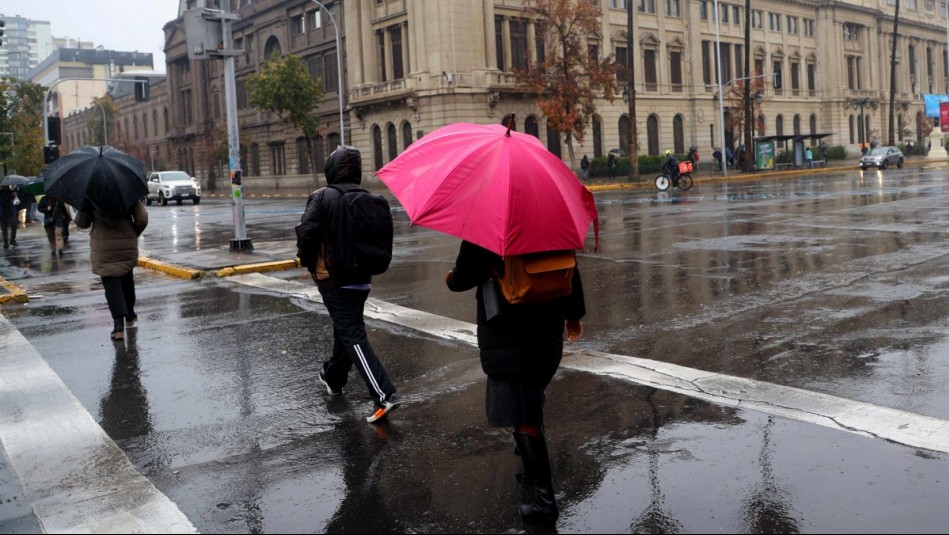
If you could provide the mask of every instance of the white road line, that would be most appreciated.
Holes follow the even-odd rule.
[[[4,316],[0,315],[0,406],[0,439],[29,502],[45,533],[197,533],[196,529],[178,507],[137,471],[127,457],[109,437],[34,348]]]
[[[908,446],[949,453],[949,421],[941,419],[791,387],[709,372],[653,360],[586,350],[566,349],[562,367],[613,377],[639,384],[679,393],[721,405],[744,408],[872,437],[880,438]],[[473,346],[477,346],[476,325],[369,298],[366,309],[366,317],[410,328],[439,338],[461,342]],[[232,277],[230,281],[272,292],[291,295],[321,303],[314,286],[254,273]]]

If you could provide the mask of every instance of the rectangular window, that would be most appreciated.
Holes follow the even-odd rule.
[[[803,21],[804,35],[810,37],[814,36],[814,27],[815,21],[812,19],[804,19]]]
[[[544,37],[546,29],[543,25],[538,23],[535,27],[535,45],[536,61],[539,65],[545,62],[545,44]]]
[[[510,31],[511,53],[512,67],[517,70],[526,71],[528,67],[528,53],[527,20],[511,20],[510,22]]]
[[[721,11],[721,22],[724,23],[728,23],[729,21],[729,6],[727,5],[719,4],[719,7]]]
[[[655,0],[638,0],[638,11],[640,12],[654,14],[656,11],[655,4]]]
[[[673,91],[677,92],[681,92],[683,88],[682,79],[682,53],[679,51],[672,51],[670,54],[670,79]]]
[[[702,59],[703,81],[706,86],[710,86],[712,84],[711,71],[711,42],[702,40]]]
[[[628,75],[627,48],[623,47],[617,47],[615,52],[616,58],[616,62],[619,66],[617,73],[617,81],[625,83],[628,81]]]
[[[807,63],[807,84],[808,92],[809,96],[816,96],[816,65],[813,63]]]
[[[309,73],[312,80],[313,80],[322,86],[323,82],[323,57],[321,56],[315,55],[308,58],[307,63]]]
[[[397,26],[390,29],[390,35],[392,50],[391,54],[393,67],[393,79],[398,80],[404,78],[402,33],[400,27]]]
[[[250,154],[252,166],[253,176],[260,176],[261,174],[259,145],[255,143],[250,146]]]
[[[732,79],[732,69],[731,48],[731,44],[727,43],[721,43],[720,55],[721,57],[721,74],[722,78],[721,83],[726,83]]]
[[[182,102],[182,114],[183,124],[187,126],[193,124],[193,102],[192,91],[189,89],[181,92]]]
[[[741,7],[736,5],[732,7],[733,14],[732,18],[732,22],[737,25],[741,25]]]
[[[595,63],[599,63],[599,53],[597,44],[588,44],[587,50],[588,54],[588,58],[591,62]]]
[[[759,10],[753,10],[752,13],[752,29],[763,29],[763,12]]]
[[[292,35],[297,35],[305,33],[306,29],[305,17],[302,13],[301,15],[292,16],[290,26]]]
[[[789,66],[791,77],[791,88],[794,95],[798,95],[800,90],[799,69],[799,63],[795,62],[791,62]]]
[[[754,61],[754,76],[760,76],[764,74],[764,58],[760,57],[756,57]]]
[[[708,0],[700,0],[699,10],[700,20],[708,20]]]
[[[334,52],[323,56],[323,86],[324,92],[334,92],[339,90],[338,81],[337,54]]]
[[[935,12],[935,0],[925,0],[925,6],[926,12],[931,13]]]
[[[271,174],[277,176],[286,174],[285,161],[285,150],[284,143],[280,142],[281,143],[275,143],[270,145],[271,165]]]
[[[797,17],[787,16],[786,20],[787,26],[787,33],[792,34],[798,34],[798,26],[799,18]]]
[[[782,71],[782,60],[774,60],[773,63],[772,73],[776,73]],[[780,94],[783,93],[783,89],[780,88],[776,88],[775,91],[776,94]],[[782,88],[784,84],[784,75],[782,75]]]
[[[852,90],[856,89],[855,78],[855,72],[856,66],[855,57],[851,56],[847,56],[846,60],[847,66],[847,73],[848,89]]]
[[[665,16],[670,17],[681,17],[680,4],[680,0],[664,0],[664,10]]]
[[[907,9],[912,10],[917,10],[917,0],[906,0],[906,5]]]
[[[503,17],[495,17],[495,34],[496,60],[497,68],[502,71],[507,70],[504,61],[503,28]]]
[[[643,51],[645,89],[648,91],[656,91],[658,86],[657,81],[656,51],[653,49],[647,49]]]

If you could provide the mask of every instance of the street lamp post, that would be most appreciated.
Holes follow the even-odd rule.
[[[337,24],[330,10],[322,3],[316,0],[310,0],[327,12],[334,27],[337,52],[337,67],[339,104],[340,138],[341,145],[345,145],[345,133],[344,112],[343,93],[344,89],[343,84],[343,64],[341,54],[342,54],[339,31]]]

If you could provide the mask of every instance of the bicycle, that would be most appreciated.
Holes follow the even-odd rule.
[[[687,161],[680,163],[679,168],[680,173],[678,178],[673,177],[671,178],[664,173],[655,179],[655,185],[659,191],[665,191],[669,189],[670,185],[674,186],[683,191],[689,190],[693,184],[693,180],[691,174],[693,170],[692,162]]]

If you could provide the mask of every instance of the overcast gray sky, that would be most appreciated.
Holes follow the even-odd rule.
[[[177,16],[179,0],[0,0],[0,14],[7,16],[19,15],[26,18],[50,22],[52,35],[56,37],[67,37],[84,41],[91,41],[108,49],[119,51],[134,51],[152,53],[155,71],[165,72],[165,60],[163,51],[164,39],[162,27]]]

